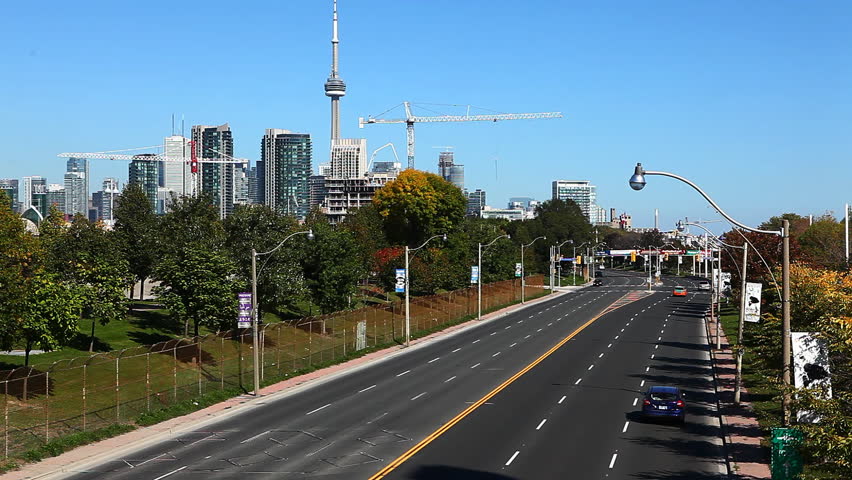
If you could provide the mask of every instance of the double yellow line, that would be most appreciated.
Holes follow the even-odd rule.
[[[436,430],[374,475],[368,480],[377,480],[381,479],[394,470],[475,410],[544,360],[603,315],[615,309],[605,309],[581,326],[550,349],[497,387]]]

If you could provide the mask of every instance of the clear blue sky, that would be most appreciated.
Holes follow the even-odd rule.
[[[565,119],[487,123],[422,124],[417,126],[417,167],[435,171],[439,146],[454,145],[457,161],[465,165],[467,187],[487,189],[489,205],[503,206],[510,195],[548,199],[553,179],[588,179],[598,186],[599,204],[632,214],[636,226],[652,225],[654,208],[660,208],[661,227],[670,228],[677,218],[718,218],[702,198],[677,181],[654,176],[644,192],[632,192],[626,182],[637,160],[649,169],[676,172],[697,182],[734,216],[751,225],[786,210],[803,214],[840,213],[845,202],[852,202],[852,28],[852,1],[681,1],[563,2],[539,0],[340,0],[341,74],[349,89],[341,104],[343,137],[366,136],[370,150],[392,141],[404,161],[405,138],[403,125],[373,125],[359,131],[357,117],[377,114],[403,101],[474,105],[502,112],[562,111]],[[309,133],[314,137],[314,165],[328,160],[329,102],[322,89],[330,67],[331,0],[289,0],[282,2],[153,1],[139,2],[51,1],[6,3],[0,22],[0,144],[0,178],[42,175],[59,184],[65,163],[54,155],[64,151],[99,151],[158,144],[170,133],[172,113],[188,125],[231,123],[237,155],[257,160],[264,128],[282,128]],[[93,190],[106,175],[126,179],[126,162],[92,161]],[[388,149],[377,158],[391,159]]]

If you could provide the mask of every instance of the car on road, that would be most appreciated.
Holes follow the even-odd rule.
[[[594,273],[594,277],[601,277],[603,276],[602,272],[598,271],[595,271]]]
[[[698,290],[709,290],[711,289],[709,281],[705,280],[701,280],[699,281],[698,282]]]
[[[686,407],[683,393],[678,387],[672,386],[651,386],[644,396],[642,410],[642,414],[646,419],[655,418],[671,418],[683,423],[685,419],[685,415]]]
[[[603,282],[601,278],[596,278],[593,283],[593,286],[602,286],[603,284]]]
[[[681,286],[675,286],[672,295],[675,296],[686,296],[687,294],[687,290],[685,287]]]

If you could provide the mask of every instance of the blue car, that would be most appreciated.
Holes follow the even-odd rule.
[[[645,418],[671,418],[683,423],[685,419],[685,413],[686,407],[683,393],[678,387],[670,386],[652,386],[646,393],[643,401],[642,412]]]

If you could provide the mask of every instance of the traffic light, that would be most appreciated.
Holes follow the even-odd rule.
[[[636,251],[631,251],[630,255],[631,261],[632,262],[636,262]]]
[[[582,264],[582,255],[578,255],[576,259],[576,263],[579,265]]]

